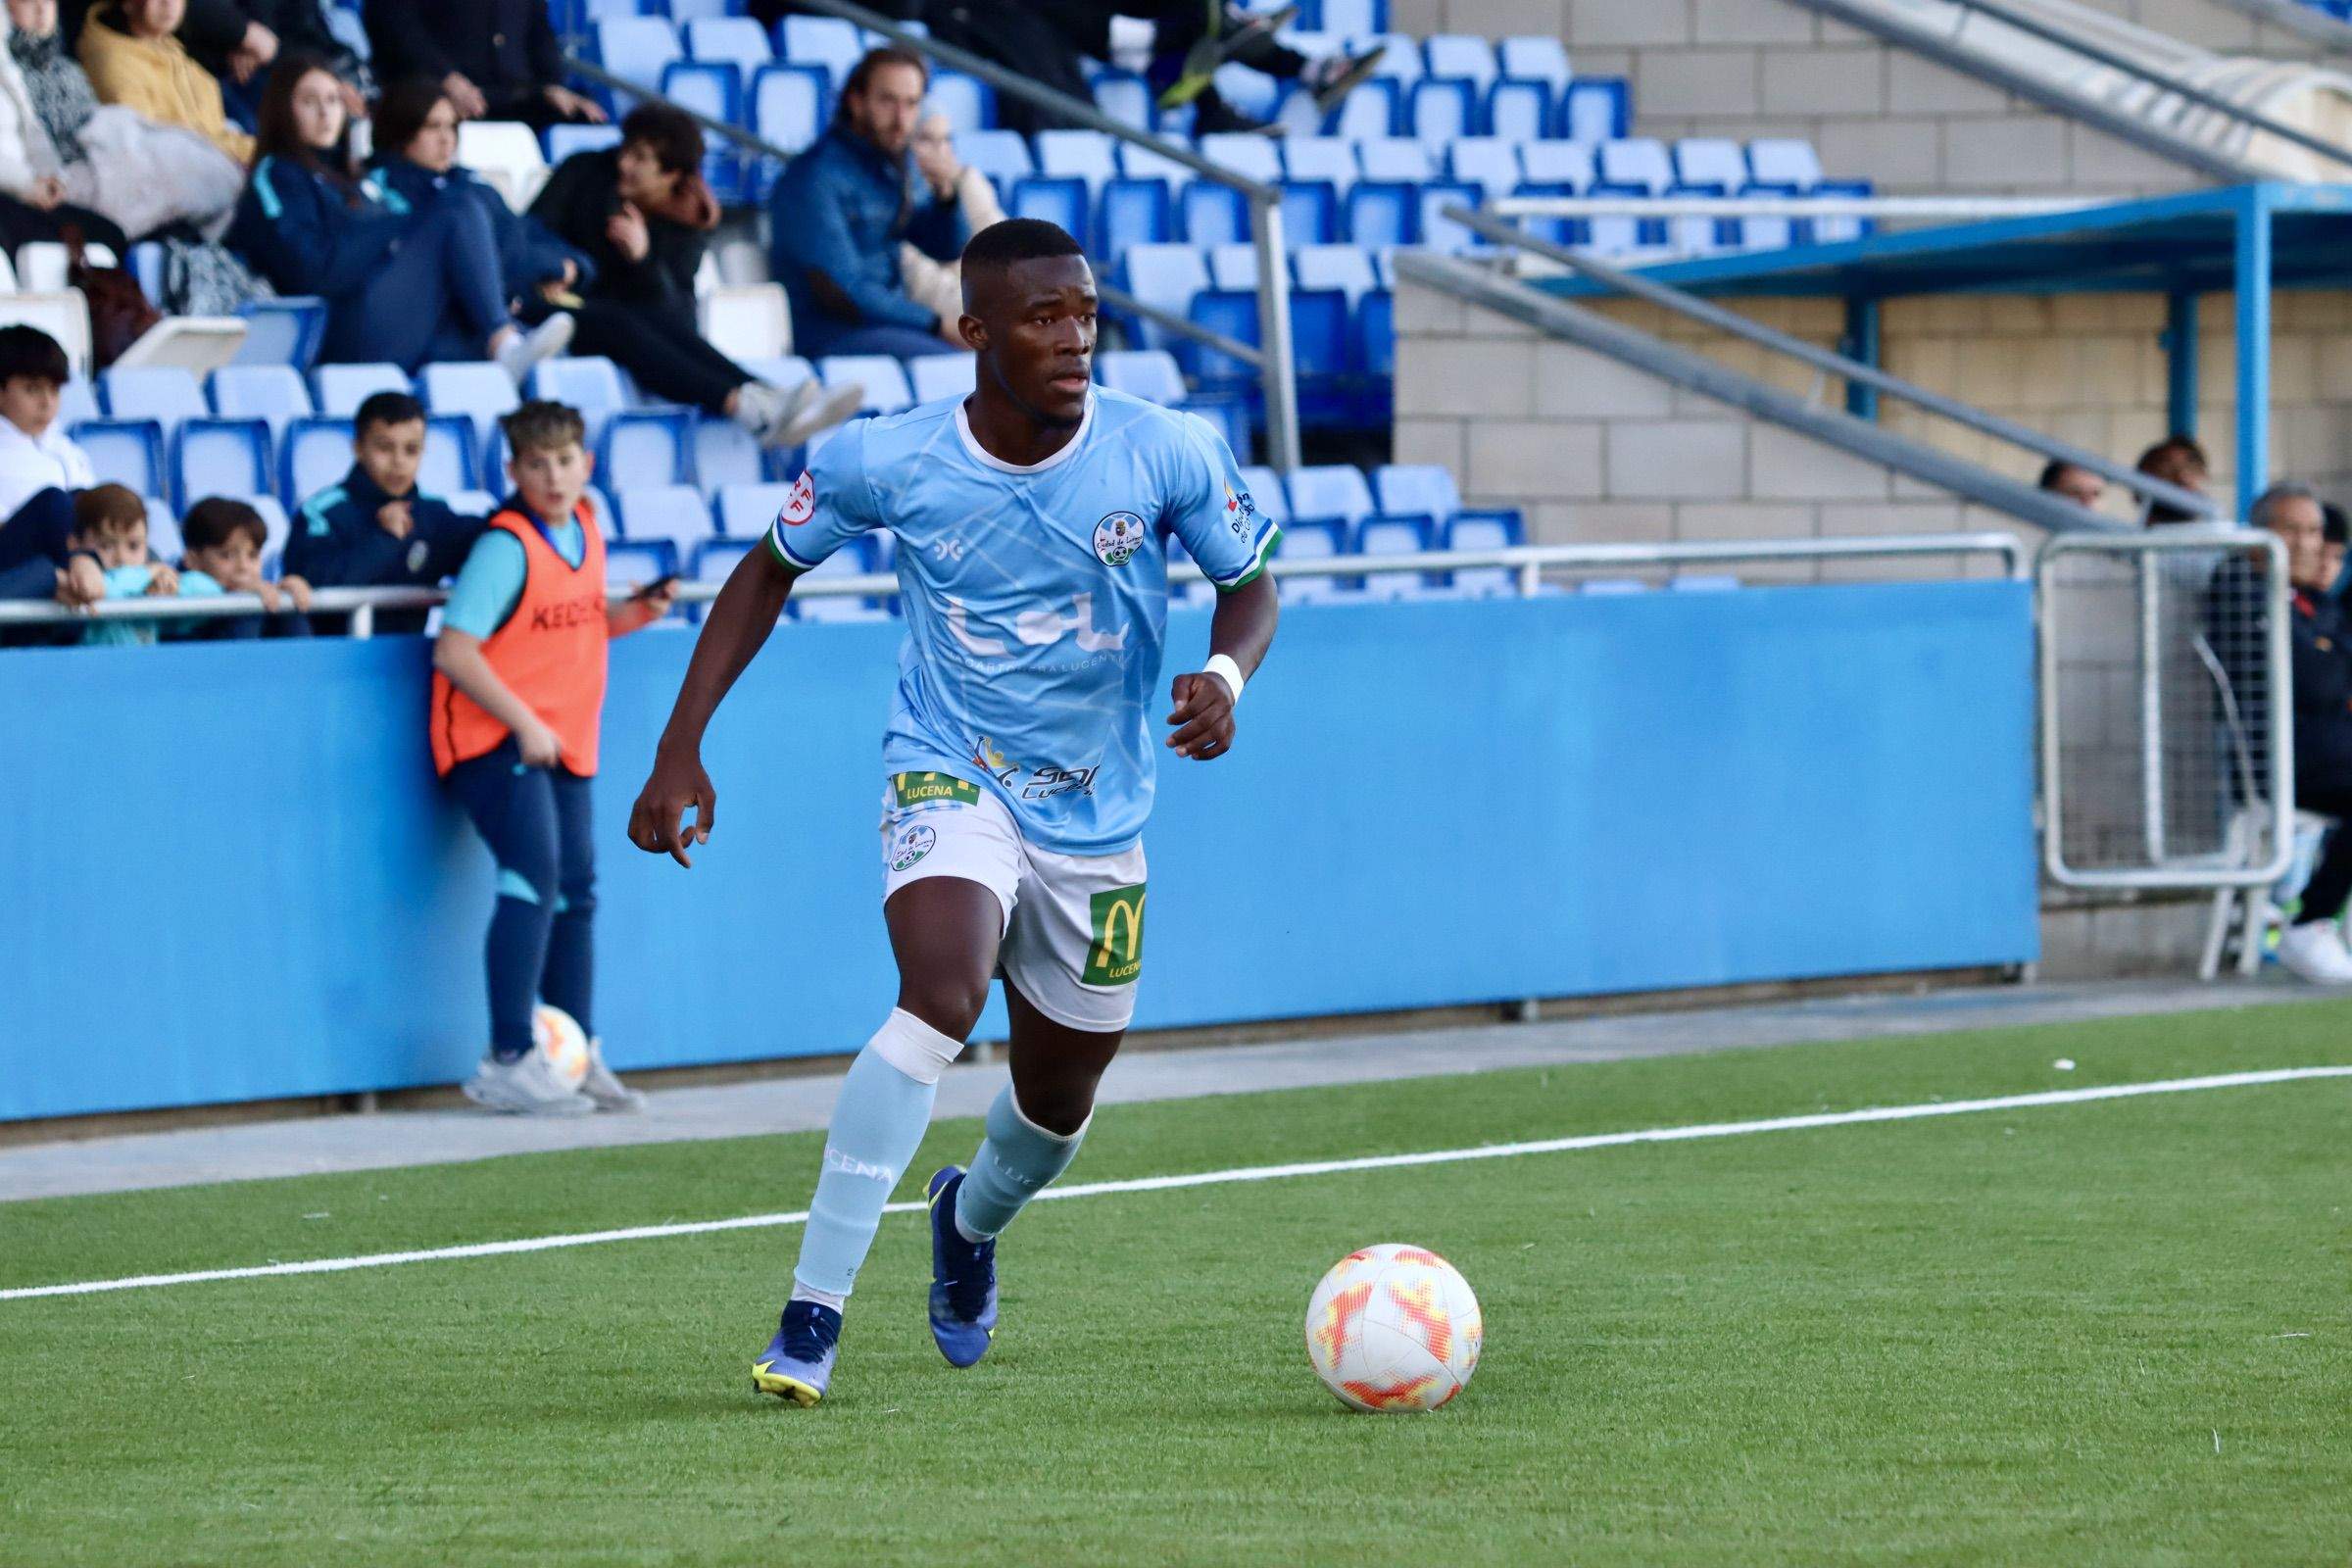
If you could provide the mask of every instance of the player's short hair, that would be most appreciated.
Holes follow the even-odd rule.
[[[1062,228],[1049,220],[1027,218],[1010,218],[982,229],[968,241],[960,261],[965,302],[969,306],[977,279],[999,275],[1015,264],[1033,260],[1084,256],[1078,241]]]
[[[74,497],[74,526],[76,535],[87,540],[111,538],[147,523],[144,501],[136,492],[119,483],[100,483],[78,492]]]
[[[667,104],[648,102],[632,110],[621,122],[622,143],[636,142],[650,150],[663,173],[678,174],[700,168],[707,148],[702,127],[682,110]]]
[[[362,402],[356,413],[354,426],[355,438],[363,436],[373,426],[425,421],[426,412],[422,404],[411,394],[392,390],[375,392]]]
[[[512,453],[517,457],[530,453],[556,450],[567,446],[584,446],[586,430],[581,414],[565,404],[548,400],[534,400],[525,403],[500,421]]]
[[[267,549],[268,531],[265,520],[256,509],[242,501],[221,497],[208,497],[192,505],[181,521],[182,544],[189,551],[219,548],[240,534],[248,538],[258,551]]]
[[[39,328],[23,324],[0,327],[0,385],[11,379],[23,378],[62,385],[71,378],[66,353],[54,337]]]

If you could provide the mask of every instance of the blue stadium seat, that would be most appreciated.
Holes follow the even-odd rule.
[[[708,18],[722,18],[739,14],[742,0],[644,0],[644,7],[667,16],[683,29],[689,23]],[[564,0],[552,0],[559,9]],[[558,26],[562,24],[559,13]]]
[[[1295,248],[1299,245],[1329,243],[1337,238],[1339,222],[1339,200],[1336,187],[1328,181],[1287,179],[1281,182],[1284,242],[1287,248]]]
[[[1530,183],[1569,186],[1574,193],[1582,194],[1595,182],[1597,175],[1592,148],[1587,144],[1554,140],[1527,142],[1518,149],[1525,178]]]
[[[1404,84],[1394,76],[1376,75],[1354,88],[1325,120],[1321,129],[1322,134],[1356,142],[1398,135],[1406,122]]]
[[[262,518],[265,527],[264,573],[270,580],[277,580],[283,549],[290,535],[289,517],[286,510],[275,497],[266,493],[257,493],[243,497]]]
[[[862,410],[878,414],[896,413],[913,405],[915,399],[901,362],[886,355],[832,356],[817,361],[818,372],[826,386],[860,385],[863,390]]]
[[[768,35],[757,21],[744,16],[709,15],[680,20],[672,8],[672,22],[682,22],[682,34],[688,58],[701,62],[730,62],[737,65],[746,78],[774,57]]]
[[[396,366],[384,364],[347,365],[322,365],[314,371],[315,403],[321,416],[349,417],[366,398],[379,391],[412,392],[410,377]]]
[[[1211,180],[1195,178],[1177,194],[1178,227],[1190,243],[1202,246],[1249,240],[1251,232],[1247,201],[1238,190]]]
[[[93,382],[75,376],[60,387],[60,399],[56,421],[61,428],[71,429],[75,423],[103,418],[104,415]]]
[[[1301,422],[1310,426],[1351,425],[1362,422],[1357,416],[1356,373],[1350,346],[1350,305],[1341,290],[1311,290],[1295,288],[1291,297],[1292,336]]]
[[[1282,477],[1269,466],[1246,464],[1240,468],[1245,488],[1252,498],[1259,512],[1286,529],[1293,518]]]
[[[1348,554],[1347,525],[1331,518],[1298,520],[1286,523],[1278,559],[1291,561],[1331,559]],[[1278,579],[1281,599],[1297,603],[1334,602],[1356,598],[1348,579],[1329,576],[1285,576]]]
[[[1354,143],[1339,137],[1310,136],[1285,139],[1282,152],[1285,176],[1292,181],[1326,181],[1341,197],[1360,174]]]
[[[1292,514],[1299,519],[1339,518],[1351,528],[1357,521],[1379,510],[1362,470],[1348,465],[1322,465],[1298,467],[1289,474],[1288,491]]]
[[[962,163],[990,176],[1002,191],[1008,189],[1013,181],[1037,172],[1026,139],[1017,132],[1006,129],[985,129],[974,131],[958,131],[955,139],[957,156]]]
[[[765,476],[765,458],[755,436],[731,418],[706,416],[695,421],[693,432],[693,470],[698,484],[707,494],[715,494],[725,486],[761,483]]]
[[[1375,75],[1400,82],[1409,82],[1426,74],[1426,66],[1421,53],[1421,39],[1412,35],[1392,30],[1378,36],[1386,49],[1375,64]],[[1369,39],[1357,40],[1368,44]]]
[[[1604,141],[1597,150],[1596,168],[1600,182],[1655,196],[1664,196],[1675,182],[1675,170],[1664,143],[1654,138],[1639,137]]]
[[[1560,96],[1554,134],[1567,139],[1592,144],[1625,136],[1630,121],[1630,99],[1626,82],[1615,78],[1582,78],[1572,81]]]
[[[1126,71],[1108,70],[1094,74],[1090,89],[1095,105],[1103,115],[1139,130],[1149,130],[1152,127],[1154,94],[1143,76]]]
[[[1157,178],[1163,181],[1173,194],[1198,176],[1191,168],[1152,149],[1129,143],[1120,143],[1117,150],[1120,173],[1124,176],[1138,178]]]
[[[959,135],[994,127],[997,122],[995,91],[990,84],[964,73],[952,70],[939,70],[932,75],[926,99],[926,108],[946,115],[954,130]]]
[[[541,135],[546,161],[552,168],[582,152],[598,152],[619,145],[621,138],[619,127],[614,124],[586,124],[559,123],[548,127]]]
[[[1104,387],[1171,407],[1184,402],[1187,392],[1182,373],[1173,356],[1162,350],[1101,351],[1095,358],[1096,376]]]
[[[1101,251],[1114,259],[1133,244],[1167,242],[1173,234],[1173,208],[1167,183],[1156,177],[1135,177],[1122,175],[1105,182],[1099,205],[1095,232]]]
[[[1004,203],[1008,216],[1040,219],[1056,224],[1087,245],[1091,240],[1087,219],[1091,203],[1088,183],[1079,176],[1031,175],[1016,179]]]
[[[752,484],[731,484],[717,492],[715,509],[719,534],[737,540],[758,540],[772,528],[793,487],[790,483],[772,482]]]
[[[1418,184],[1367,178],[1352,185],[1345,201],[1342,224],[1348,242],[1369,250],[1413,244],[1418,237]]]
[[[668,541],[608,540],[606,547],[606,579],[608,588],[635,589],[677,572],[677,551]]]
[[[605,421],[628,405],[616,368],[612,360],[599,356],[557,357],[541,361],[531,369],[528,380],[529,394],[533,399],[550,399],[569,405],[583,416],[592,442],[601,434]]]
[[[1459,512],[1443,523],[1439,536],[1441,549],[1456,552],[1487,551],[1517,547],[1525,541],[1521,515],[1516,512]],[[1456,592],[1474,597],[1503,597],[1517,592],[1513,574],[1508,567],[1460,568],[1450,574],[1450,585]]]
[[[441,497],[474,488],[477,480],[479,448],[472,419],[463,415],[428,416],[422,457],[417,475],[417,487],[422,493]],[[504,487],[503,473],[498,482]]]
[[[1217,596],[1213,585],[1201,578],[1179,584],[1173,580],[1178,567],[1195,564],[1179,534],[1171,532],[1164,539],[1166,561],[1170,575],[1169,598],[1171,605],[1201,606],[1213,604]]]
[[[157,421],[168,442],[183,419],[207,417],[212,412],[192,371],[178,366],[129,368],[112,368],[101,374],[100,383],[111,417],[118,419],[151,419]]]
[[[826,70],[836,91],[866,49],[854,24],[834,17],[792,15],[782,18],[777,34],[778,55],[793,63],[818,66]]]
[[[742,68],[731,61],[710,62],[681,61],[665,66],[661,76],[661,94],[684,109],[729,125],[741,122],[744,91]],[[715,199],[724,206],[740,205],[750,199],[754,185],[736,145],[721,136],[706,136],[702,172]]]
[[[1215,70],[1213,80],[1219,94],[1231,109],[1248,119],[1264,122],[1274,120],[1281,96],[1281,86],[1275,79],[1248,67],[1229,63]]]
[[[797,63],[765,66],[755,74],[751,89],[751,115],[753,131],[763,139],[794,153],[808,147],[824,131],[828,111],[829,91],[824,71],[820,67]]]
[[[665,67],[682,57],[682,47],[672,24],[665,18],[638,17],[612,17],[595,22],[592,31],[597,63],[607,71],[649,89],[658,88]],[[599,88],[617,118],[635,104],[635,96]]]
[[[1381,514],[1393,515],[1420,515],[1443,524],[1460,510],[1460,499],[1454,478],[1449,469],[1438,465],[1384,465],[1374,470],[1372,478],[1375,500]]]
[[[1457,138],[1478,132],[1478,90],[1471,81],[1450,77],[1426,77],[1412,84],[1405,106],[1412,135],[1432,150],[1441,149]]]
[[[1442,215],[1446,207],[1460,205],[1475,209],[1480,205],[1483,193],[1478,186],[1452,181],[1434,181],[1420,187],[1417,193],[1417,239],[1420,244],[1442,252],[1457,253],[1484,248],[1485,242],[1464,225]]]
[[[618,486],[618,517],[623,537],[632,543],[669,541],[683,558],[715,532],[710,510],[702,493],[691,485],[655,485],[634,487]]]
[[[1215,288],[1229,290],[1253,290],[1259,281],[1255,247],[1247,243],[1230,243],[1208,247],[1206,253],[1210,285]]]
[[[261,418],[268,423],[274,439],[289,419],[315,412],[311,396],[299,373],[290,365],[230,365],[215,369],[211,378],[214,410],[220,416],[233,418]],[[504,381],[507,377],[494,367],[487,367]]]
[[[1194,293],[1184,312],[1191,322],[1253,347],[1261,345],[1255,289],[1205,289]],[[1255,387],[1259,374],[1253,367],[1191,339],[1179,339],[1172,348],[1192,382],[1206,391],[1248,391]]]
[[[1810,220],[1810,236],[1813,242],[1823,244],[1843,242],[1864,237],[1874,226],[1870,220],[1858,218],[1840,217]],[[1851,197],[1866,198],[1874,194],[1874,187],[1870,181],[1824,181],[1816,185],[1813,194],[1824,197]]]
[[[142,496],[166,494],[163,435],[159,424],[151,419],[114,419],[84,420],[71,427],[70,438],[86,453],[98,481],[122,484]]]
[[[1049,129],[1038,133],[1032,146],[1041,172],[1048,176],[1082,178],[1092,199],[1103,182],[1117,173],[1111,138],[1103,132],[1088,129]]]
[[[316,363],[324,335],[326,316],[324,301],[310,297],[283,297],[250,302],[237,312],[247,321],[247,334],[232,362],[239,365],[289,365],[305,372]]]
[[[1357,531],[1357,551],[1365,556],[1420,554],[1432,550],[1435,527],[1428,517],[1377,515],[1364,519]],[[1433,573],[1367,573],[1362,586],[1367,598],[1392,599],[1422,597],[1438,584]]]
[[[1505,195],[1518,185],[1524,177],[1516,143],[1497,137],[1464,137],[1453,142],[1446,152],[1448,173],[1451,179],[1480,186],[1484,200]]]
[[[1361,427],[1380,428],[1389,425],[1393,411],[1395,372],[1393,292],[1386,288],[1376,288],[1361,295],[1356,302],[1351,326],[1351,364],[1358,375],[1359,399],[1354,422]]]
[[[1424,43],[1424,56],[1429,77],[1463,79],[1482,89],[1498,75],[1494,46],[1483,37],[1459,33],[1440,33],[1429,36]]]
[[[616,412],[605,425],[597,444],[599,479],[616,492],[656,486],[680,486],[692,483],[693,473],[695,413],[680,409],[641,409]]]
[[[1280,179],[1283,172],[1274,140],[1262,134],[1223,132],[1206,134],[1200,138],[1198,149],[1200,156],[1221,168],[1248,178],[1270,184]]]
[[[1506,77],[1540,81],[1556,92],[1565,88],[1574,77],[1574,71],[1563,41],[1555,34],[1508,36],[1497,43],[1495,51],[1500,74]]]
[[[1128,250],[1118,263],[1125,289],[1144,302],[1176,315],[1184,315],[1196,293],[1209,285],[1201,252],[1190,245],[1139,245]],[[1134,322],[1129,339],[1145,348],[1173,348],[1174,336],[1149,320]]]
[[[1554,90],[1544,82],[1516,77],[1501,77],[1487,88],[1480,107],[1480,119],[1488,133],[1514,141],[1531,141],[1545,136],[1555,120]]]
[[[1786,188],[1799,194],[1808,193],[1822,182],[1823,171],[1817,154],[1810,142],[1791,138],[1766,138],[1751,142],[1747,149],[1747,159],[1755,184]]]
[[[1737,575],[1717,573],[1686,574],[1676,575],[1667,585],[1671,592],[1717,592],[1737,590],[1742,585]]]
[[[184,541],[173,511],[168,500],[160,495],[142,498],[146,515],[148,549],[157,559],[175,565],[181,564],[184,552]],[[269,564],[265,560],[265,574],[270,576]]]
[[[166,264],[165,246],[156,241],[144,241],[131,246],[123,265],[132,274],[148,302],[160,309],[164,298]]]
[[[1436,177],[1439,172],[1435,157],[1430,149],[1418,141],[1403,137],[1382,137],[1358,142],[1356,151],[1363,179],[1394,183],[1417,183]]]
[[[970,353],[917,357],[906,363],[914,402],[923,403],[967,396],[974,390],[976,375],[976,357]]]
[[[1352,308],[1364,293],[1376,286],[1371,254],[1363,248],[1352,244],[1305,245],[1294,253],[1293,262],[1296,285],[1302,289],[1339,290]]]
[[[1349,38],[1384,32],[1388,24],[1387,0],[1318,0],[1314,13],[1315,26]]]
[[[496,421],[519,406],[519,396],[511,377],[500,367],[486,362],[456,362],[425,365],[416,376],[416,390],[429,412],[436,416],[465,416],[474,423],[477,451],[486,449]]]
[[[756,539],[749,542],[715,538],[706,541],[694,551],[690,575],[694,580],[704,582],[724,582],[748,552],[761,547]]]
[[[270,433],[267,423],[259,419],[195,418],[180,423],[171,444],[173,473],[172,502],[183,513],[194,501],[212,496],[250,497],[271,491]]]
[[[788,602],[788,610],[795,620],[839,622],[888,619],[888,612],[868,598],[838,596],[803,596],[796,593]],[[866,540],[858,537],[826,558],[801,580],[847,577],[866,574],[876,569]]]
[[[1672,152],[1677,185],[1687,190],[1705,188],[1729,197],[1741,191],[1752,181],[1741,144],[1727,138],[1683,138],[1676,143]]]
[[[353,465],[352,420],[345,418],[313,416],[291,419],[284,431],[278,447],[278,493],[288,506],[298,508],[307,497],[341,479]]]

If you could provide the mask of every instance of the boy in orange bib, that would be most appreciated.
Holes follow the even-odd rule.
[[[430,727],[434,765],[481,834],[498,863],[498,899],[486,941],[491,1048],[464,1092],[476,1102],[502,1112],[565,1116],[641,1108],[644,1100],[608,1070],[592,1021],[595,881],[590,797],[606,685],[609,641],[657,620],[670,609],[675,587],[667,579],[620,605],[607,605],[604,545],[585,496],[594,466],[579,414],[564,405],[534,400],[504,418],[514,493],[492,517],[455,581],[435,647]],[[575,1091],[533,1049],[532,1015],[541,999],[573,1016],[589,1039],[588,1075]]]

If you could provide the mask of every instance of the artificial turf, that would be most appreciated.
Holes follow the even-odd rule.
[[[1005,1328],[979,1369],[947,1369],[923,1331],[924,1230],[913,1216],[889,1217],[851,1312],[833,1396],[808,1412],[753,1396],[747,1364],[768,1335],[799,1232],[764,1229],[354,1272],[0,1302],[0,1563],[2345,1563],[2352,1543],[2352,1079],[2097,1103],[1095,1198],[1037,1205],[1004,1244]],[[1217,1098],[1105,1110],[1071,1182],[2352,1060],[2352,1004],[2313,1004]],[[0,1287],[463,1243],[805,1206],[819,1143],[805,1134],[0,1205]],[[1348,1414],[1305,1368],[1302,1306],[1320,1271],[1352,1247],[1387,1239],[1432,1246],[1463,1268],[1486,1308],[1486,1359],[1467,1393],[1434,1416]],[[970,1152],[974,1123],[941,1123],[908,1180]]]

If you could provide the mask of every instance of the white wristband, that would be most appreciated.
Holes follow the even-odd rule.
[[[1201,673],[1214,673],[1227,684],[1231,692],[1233,702],[1238,705],[1245,686],[1244,676],[1236,661],[1226,654],[1218,653],[1211,655],[1202,667]]]

